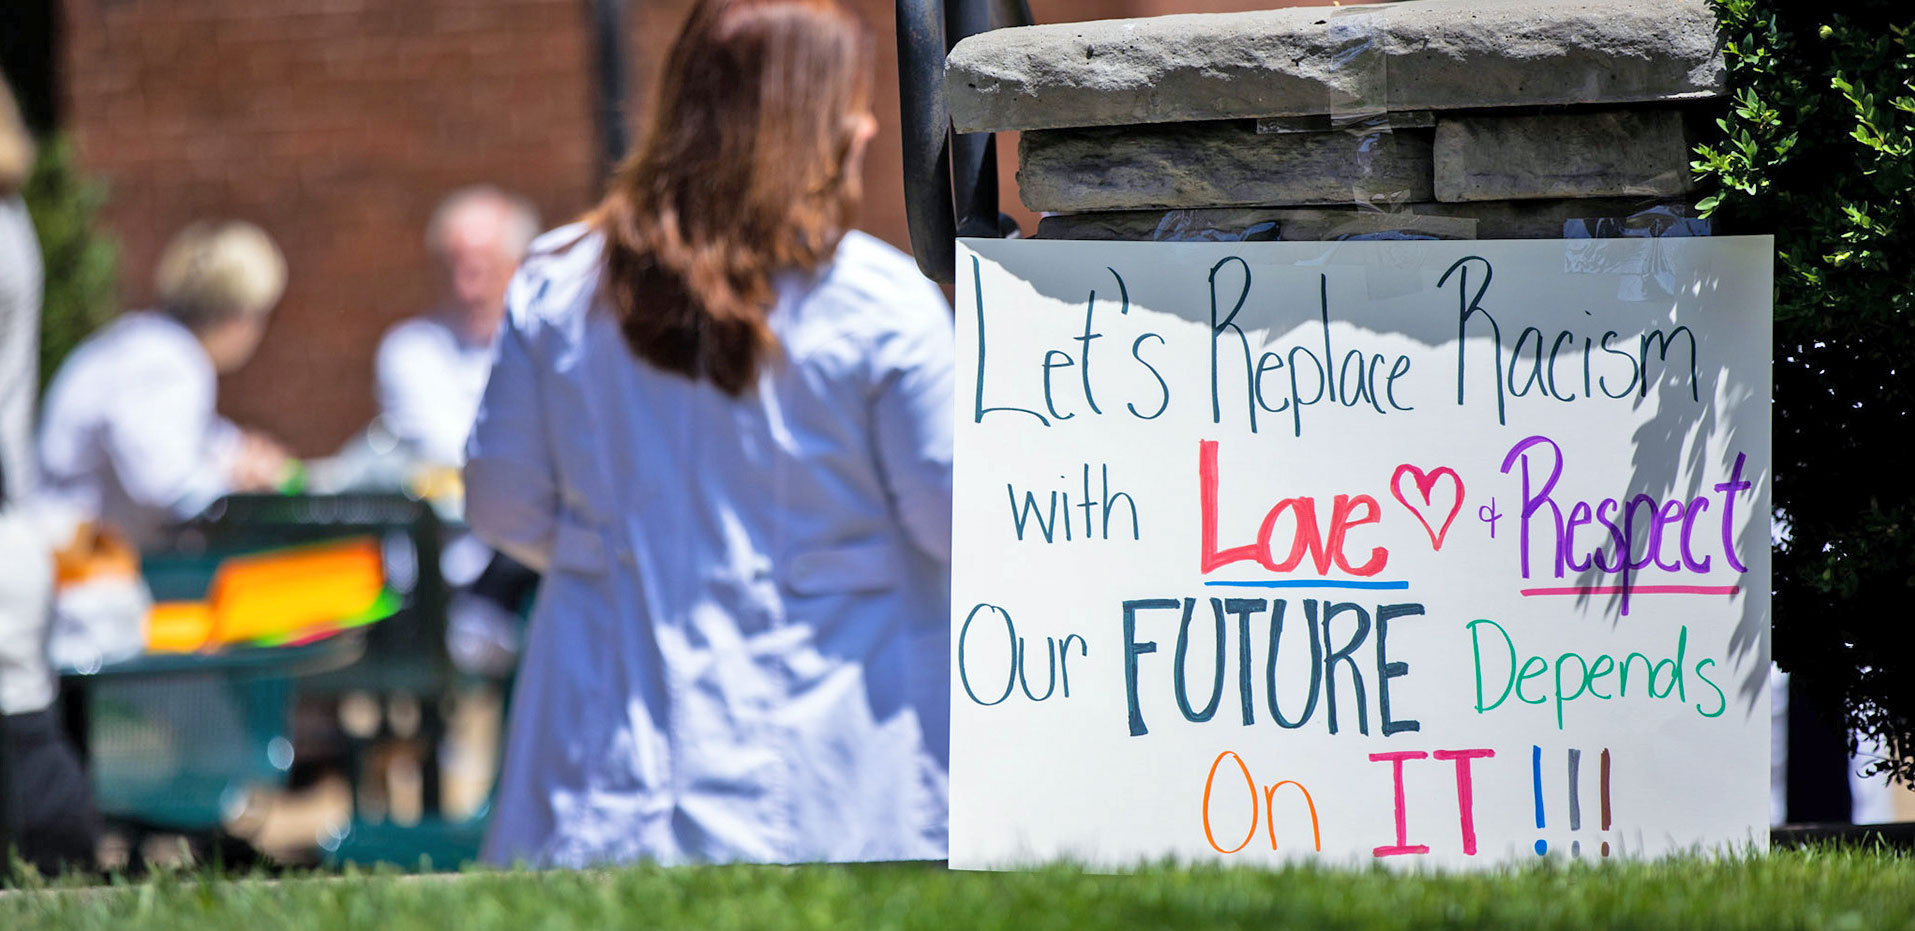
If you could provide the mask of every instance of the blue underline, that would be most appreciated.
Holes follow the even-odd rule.
[[[1288,580],[1235,581],[1217,580],[1204,582],[1205,586],[1260,588],[1322,588],[1345,589],[1407,589],[1410,584],[1406,581],[1376,581],[1294,579]]]

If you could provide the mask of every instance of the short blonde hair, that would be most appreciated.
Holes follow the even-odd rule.
[[[283,294],[287,272],[284,257],[271,238],[257,226],[243,221],[197,222],[178,232],[161,255],[155,277],[156,290],[161,307],[189,328],[199,332],[243,315],[262,315],[271,310]]]

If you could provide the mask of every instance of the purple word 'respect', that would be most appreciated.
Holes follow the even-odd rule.
[[[1606,498],[1594,503],[1581,500],[1558,502],[1552,495],[1566,465],[1561,447],[1547,436],[1532,435],[1516,443],[1505,456],[1500,471],[1507,475],[1521,461],[1522,503],[1520,537],[1520,565],[1523,578],[1531,578],[1531,519],[1547,509],[1552,519],[1555,578],[1563,578],[1568,571],[1619,574],[1623,590],[1622,613],[1628,612],[1628,590],[1635,574],[1651,567],[1669,573],[1709,574],[1715,552],[1705,551],[1715,541],[1697,540],[1697,527],[1711,507],[1710,495],[1662,500],[1642,492],[1626,499]],[[1737,496],[1754,488],[1743,476],[1747,454],[1737,453],[1727,481],[1713,485],[1718,520],[1707,520],[1701,535],[1707,538],[1709,523],[1719,527],[1720,556],[1738,574],[1748,570],[1735,551],[1734,533]],[[1593,523],[1602,529],[1594,543],[1576,541],[1578,530]],[[1698,557],[1698,544],[1706,549]]]

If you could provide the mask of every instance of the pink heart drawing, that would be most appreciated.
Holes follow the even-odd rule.
[[[1439,551],[1449,528],[1462,509],[1464,498],[1464,487],[1459,475],[1449,467],[1438,467],[1426,473],[1414,465],[1400,464],[1391,477],[1390,488],[1393,496],[1409,510],[1424,527],[1432,541],[1433,549]],[[1405,474],[1409,474],[1422,498],[1424,506],[1433,507],[1432,493],[1438,480],[1446,476],[1455,484],[1455,498],[1440,529],[1433,529],[1423,513],[1423,509],[1412,503],[1400,488],[1400,483]]]

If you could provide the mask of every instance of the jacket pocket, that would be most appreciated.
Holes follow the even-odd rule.
[[[555,570],[590,575],[604,574],[607,567],[606,546],[603,533],[600,529],[560,518],[555,533],[550,567]]]
[[[799,551],[789,559],[783,573],[784,585],[798,595],[818,595],[880,591],[895,587],[900,580],[896,553],[891,545],[880,542]]]

